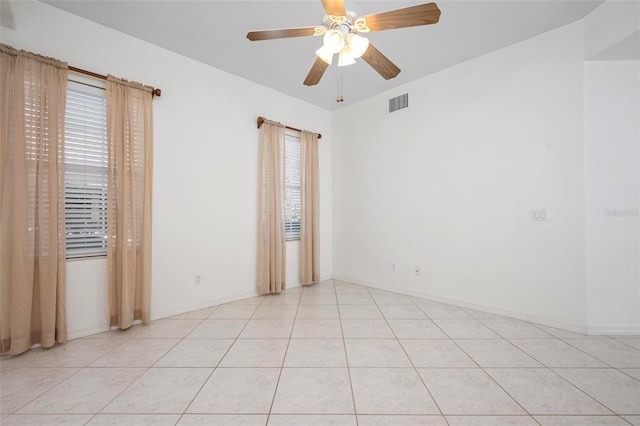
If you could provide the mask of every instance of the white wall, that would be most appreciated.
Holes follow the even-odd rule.
[[[640,61],[602,61],[585,63],[585,143],[587,251],[587,325],[590,333],[640,333]]]
[[[320,144],[320,198],[321,278],[330,278],[332,270],[331,114],[327,111],[158,47],[38,2],[15,1],[15,30],[2,28],[2,42],[23,49],[58,58],[80,68],[140,81],[162,89],[162,97],[154,101],[154,159],[152,317],[158,318],[226,301],[255,295],[256,277],[257,188],[258,142],[256,120],[259,115],[324,134]],[[68,326],[71,338],[107,329],[105,270],[105,259],[68,262]],[[297,243],[289,243],[288,279],[297,281],[296,263]],[[202,275],[202,284],[194,287],[193,274]]]
[[[640,333],[640,95],[640,52],[637,46],[640,39],[640,2],[608,1],[596,9],[585,18],[585,64],[584,74],[585,106],[585,156],[587,291],[587,328],[590,333],[597,334],[607,333],[612,334]]]
[[[600,56],[608,47],[633,32],[620,8],[607,2],[584,20],[459,65],[332,113],[38,2],[20,1],[11,18],[16,30],[1,28],[1,42],[68,61],[73,65],[162,87],[164,96],[154,101],[154,196],[152,317],[157,318],[255,294],[257,144],[256,117],[260,115],[321,133],[321,278],[335,277],[576,330],[621,332],[637,330],[640,322],[640,231],[637,216],[640,181],[638,67],[637,62],[583,64],[583,58]],[[68,322],[72,338],[107,329],[105,259],[67,262]],[[409,92],[410,109],[387,116],[387,98]],[[297,243],[288,243],[287,279],[297,283]],[[547,208],[548,222],[531,222],[530,210]],[[624,217],[605,217],[604,209],[632,212]],[[193,274],[202,275],[202,286],[193,286]],[[413,272],[415,265],[423,268],[420,277]],[[391,272],[391,262],[397,262],[398,272]]]
[[[608,0],[595,9],[584,19],[585,29],[585,60],[611,59],[611,48],[633,37],[637,37],[640,30],[640,2],[631,0]],[[638,52],[636,43],[634,52],[628,52],[623,55],[635,55],[635,57],[615,59],[637,59]]]
[[[585,330],[584,186],[583,181],[583,22],[578,22],[442,71],[335,112],[333,122],[334,276],[383,288],[456,303],[575,330]],[[408,92],[410,109],[386,115],[387,98]],[[531,222],[533,208],[547,208],[548,222]],[[398,272],[391,272],[391,261],[397,261]],[[415,275],[413,268],[418,265],[423,269],[420,276]]]

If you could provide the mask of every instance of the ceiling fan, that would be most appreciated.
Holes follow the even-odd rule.
[[[321,0],[327,15],[322,25],[318,26],[259,31],[252,31],[247,34],[247,38],[252,41],[258,41],[285,38],[308,36],[323,36],[323,46],[315,52],[317,57],[304,81],[304,85],[311,86],[318,84],[327,68],[331,64],[334,55],[339,54],[338,66],[345,66],[355,63],[355,59],[360,57],[386,80],[396,77],[402,71],[397,66],[378,50],[362,35],[369,32],[432,24],[438,23],[441,12],[435,3],[430,3],[359,17],[346,10],[343,0]]]

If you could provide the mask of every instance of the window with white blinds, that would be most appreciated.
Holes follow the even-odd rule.
[[[300,133],[287,130],[285,134],[285,224],[286,240],[300,240],[300,234],[301,200],[300,194],[301,190],[300,167]]]
[[[67,258],[102,256],[106,255],[106,231],[108,154],[107,149],[106,102],[105,91],[73,83],[70,80],[67,92],[65,119],[65,201],[66,248]]]

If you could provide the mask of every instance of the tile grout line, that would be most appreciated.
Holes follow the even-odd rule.
[[[622,339],[636,339],[640,341],[640,338],[639,338],[631,336],[629,338],[623,337],[610,337],[611,339],[623,344],[631,348],[636,350],[640,350],[640,348],[628,343],[623,341]]]
[[[391,332],[394,336],[395,340],[402,349],[405,355],[411,364],[413,370],[417,376],[437,408],[441,416],[444,420],[447,425],[450,425],[449,421],[444,414],[438,403],[422,377],[415,366],[413,361],[408,354],[390,325],[386,316],[380,307],[377,301],[369,289],[367,288],[371,297],[378,308],[382,314],[384,320]],[[418,305],[410,298],[409,299],[412,303],[412,305],[417,307],[422,311]]]
[[[536,359],[539,362],[544,366],[543,370],[548,370],[563,380],[597,403],[601,405],[607,409],[616,416],[616,413],[590,395],[585,392],[561,376],[556,372],[552,368],[548,367],[540,361]],[[481,367],[480,367],[496,384],[520,406],[537,422],[534,416],[530,413],[505,389],[492,376]],[[485,325],[486,326],[502,338],[508,341],[508,339],[498,332],[490,328],[489,326]],[[466,352],[463,348],[459,348],[472,359]],[[556,337],[557,340],[563,340]],[[553,340],[552,338],[547,340]],[[499,367],[495,369],[500,369]]]
[[[609,368],[619,370],[619,368],[603,360],[597,356],[589,353],[577,346],[572,343],[571,344],[571,340],[585,340],[583,339],[564,339],[560,338],[558,339],[562,341],[573,348],[587,355],[592,358],[596,359],[596,360],[601,362],[607,366],[608,367],[600,367],[601,368]],[[599,340],[605,340],[607,339],[596,338]],[[616,340],[614,339],[608,339],[614,341]],[[598,368],[598,367],[594,367],[594,368]],[[639,353],[640,355],[640,350]]]
[[[565,382],[569,384],[577,390],[608,410],[614,415],[620,417],[620,415],[610,408],[603,402],[600,401],[586,392],[570,381],[562,376],[552,368],[548,368],[548,369]]]
[[[563,338],[554,336],[555,339],[559,340],[582,353],[602,363],[608,367],[548,367],[551,368],[568,368],[573,369],[582,368],[605,369],[613,369],[633,379],[640,381],[640,380],[628,374],[621,369],[626,367],[617,367],[605,361],[599,357],[586,351],[571,342],[575,340],[593,339],[605,341],[608,340],[618,342],[634,350],[638,350],[638,349],[621,341],[617,338],[609,336],[603,336],[599,335],[597,336],[583,335],[586,337],[573,338],[567,337]],[[539,329],[538,324],[534,323],[529,323]],[[629,367],[629,369],[633,369],[633,367]]]
[[[284,369],[284,365],[291,340],[295,326],[302,296],[304,292],[304,288],[303,288],[298,299],[298,303],[296,307],[296,313],[293,319],[293,321],[287,342],[287,346],[283,357],[282,362],[274,390],[271,403],[267,415],[266,424],[268,424],[271,417],[273,407],[277,393],[279,385],[280,380]],[[288,306],[285,303],[284,306]]]
[[[506,342],[518,351],[535,362],[540,366],[538,367],[485,367],[488,368],[526,368],[546,368],[547,366],[525,351],[519,347],[509,339],[503,337],[500,341]],[[470,358],[472,357],[469,354],[461,348]],[[478,339],[481,340],[489,340],[487,339]],[[457,339],[452,339],[453,341],[457,340]],[[465,339],[458,339],[463,341]],[[548,338],[544,340],[549,340]]]
[[[22,409],[46,393],[70,379],[80,373],[85,367],[41,367],[42,368],[68,368],[70,369],[75,368],[78,370],[58,383],[52,385],[52,386],[28,401],[9,413],[1,413],[2,416],[14,415],[18,415],[17,411]],[[31,368],[29,367],[14,367],[17,368]]]
[[[134,337],[130,337],[124,339],[112,348],[102,355],[95,358],[90,361],[85,365],[81,367],[38,367],[41,368],[75,368],[78,370],[60,382],[52,386],[15,410],[7,415],[11,414],[16,415],[16,412],[25,407],[29,404],[53,389],[58,386],[62,384],[73,377],[77,375],[84,370],[88,368],[94,368],[89,366],[90,364],[100,359],[123,345]],[[82,338],[77,339],[71,340],[73,341],[90,340],[85,337]],[[92,418],[88,421],[90,421],[99,413],[93,413]],[[110,332],[118,329],[109,330],[106,332]],[[24,368],[34,368],[32,367],[21,367]],[[133,380],[137,380],[140,376]],[[105,405],[100,410],[104,409]],[[111,399],[107,404],[111,402]],[[49,412],[44,414],[50,414]],[[14,367],[17,368],[22,368],[20,367]]]
[[[263,304],[266,297],[263,297],[261,301],[256,305],[253,313],[247,320],[245,324],[242,328],[238,333],[233,341],[222,356],[221,356],[216,365],[212,370],[208,377],[204,380],[202,384],[191,400],[184,409],[182,413],[179,413],[180,416],[176,424],[180,422],[192,404],[198,396],[213,374],[218,368],[220,364],[236,342],[241,334],[247,326],[257,310]],[[209,315],[207,319],[217,311],[217,307],[216,310]],[[224,306],[224,304],[219,306]],[[183,340],[187,337],[185,336]]]
[[[501,385],[489,374],[486,371],[480,364],[463,349],[445,330],[441,328],[439,324],[435,321],[419,306],[418,307],[428,318],[432,320],[436,327],[452,341],[469,359],[473,361],[484,374],[488,377],[507,395],[534,421],[539,424],[539,423],[527,409],[518,401]],[[490,328],[485,324],[480,321],[476,318],[473,318],[491,331],[495,331]],[[503,339],[500,340],[507,340],[497,332],[495,333]],[[486,339],[482,338],[479,340],[496,340],[494,339]]]
[[[574,345],[566,340],[577,340],[575,339],[567,339],[557,338],[561,341],[581,352],[599,361],[608,366],[609,367],[600,367],[590,368],[590,369],[613,370],[617,371],[633,379],[640,381],[634,377],[629,375],[625,372],[618,368],[604,361],[598,357],[589,353]],[[593,397],[585,391],[580,388],[562,376],[552,368],[549,369],[563,380],[569,383],[574,387],[588,396],[611,412],[618,417],[627,422],[630,423],[614,410],[602,402]],[[609,336],[605,336],[605,338],[596,338],[596,339],[605,341],[606,340],[610,340],[617,341],[617,339],[610,338]],[[570,369],[575,369],[577,368],[565,367],[553,367],[559,369],[563,368]],[[623,344],[625,342],[619,342]]]
[[[338,297],[337,290],[335,295],[336,299],[336,307],[338,311],[338,316],[340,323],[340,327],[342,338],[343,349],[344,353],[347,370],[352,400],[354,412],[355,422],[356,420],[356,426],[359,426],[359,421],[358,412],[355,400],[355,395],[353,387],[353,383],[351,375],[351,368],[349,362],[349,358],[347,352],[346,344],[346,340],[344,334],[344,330]],[[334,290],[335,288],[335,280],[334,282]]]
[[[549,370],[557,376],[564,381],[568,383],[579,391],[584,394],[597,403],[601,405],[615,415],[618,416],[617,414],[603,403],[599,401],[595,398],[586,392],[579,388],[568,380],[563,377],[554,370],[554,368],[564,368],[562,367],[551,367],[547,365],[541,361],[536,359],[540,364],[544,366],[544,369]],[[545,338],[539,340],[553,340],[564,341],[564,340],[555,336],[551,335],[555,338],[551,339]],[[608,364],[590,355],[583,351],[580,351],[587,355],[607,365]],[[508,341],[510,340],[505,337],[495,330],[492,330],[496,333]],[[586,369],[590,369],[590,367],[582,367]],[[526,322],[529,324],[534,324],[530,323]],[[575,348],[579,350],[579,348]]]
[[[510,393],[492,376],[483,368],[479,366],[488,377],[495,383],[527,413],[536,423],[540,424],[536,418],[518,401],[517,401],[515,397]],[[505,336],[489,326],[478,319],[476,319],[488,328],[499,336],[506,341],[510,341]],[[531,356],[535,360],[539,363],[547,370],[552,370],[540,361]],[[468,353],[461,347],[455,342],[458,347],[468,356],[472,359]],[[516,345],[512,343],[513,346],[517,347]],[[546,333],[553,337],[550,333]]]
[[[150,366],[145,368],[146,367],[99,367],[102,368],[144,368],[144,371],[139,375],[128,385],[120,392],[116,395],[97,411],[92,417],[86,424],[90,423],[93,419],[99,415],[101,411],[114,401],[123,393],[128,389],[157,363],[161,359],[168,353],[178,345],[184,338],[179,338],[175,344],[162,355]],[[133,336],[115,348],[119,348],[124,345],[128,341],[133,340]],[[98,358],[99,360],[108,354],[106,354],[102,357]],[[140,340],[146,340],[141,338]],[[93,362],[97,361],[97,359],[94,361]],[[112,351],[108,352],[111,353]]]
[[[512,395],[492,376],[472,357],[451,337],[452,342],[468,357],[482,370],[484,374],[488,377],[507,395],[531,418],[537,423],[540,424],[526,408]],[[496,332],[503,340],[507,341],[503,336]],[[448,335],[445,331],[441,329],[443,333],[448,336]],[[437,323],[436,322],[436,326],[440,328]],[[489,339],[481,339],[484,340],[491,340]],[[495,331],[489,328],[490,330]]]
[[[542,365],[544,369],[549,370],[566,382],[588,397],[608,410],[616,416],[621,418],[621,416],[602,402],[598,400],[563,377],[554,370],[554,368],[585,369],[598,369],[598,367],[551,367],[542,362],[518,347],[510,340],[516,340],[519,338],[508,338],[503,335],[479,319],[477,318],[473,318],[475,319],[515,347]],[[609,368],[599,367],[599,369],[613,369],[625,374],[624,372],[603,361],[597,357],[584,351],[580,348],[573,345],[562,338],[553,335],[537,327],[537,324],[526,321],[521,321],[527,324],[533,326],[543,332],[549,334],[550,337],[538,338],[524,338],[522,339],[537,340],[555,340],[563,342],[592,358],[610,367]],[[513,396],[509,393],[490,375],[486,371],[484,372],[513,399],[517,402]],[[469,354],[452,339],[456,344],[469,358],[474,359]],[[504,317],[505,319],[512,320],[512,318]],[[506,368],[496,367],[496,369],[504,369]],[[538,368],[540,367],[531,367],[526,369]],[[607,336],[606,337],[611,340],[615,340]],[[518,322],[522,320],[514,320]],[[532,418],[534,416],[529,413]],[[603,338],[602,340],[607,340]]]

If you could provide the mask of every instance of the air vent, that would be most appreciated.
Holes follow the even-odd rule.
[[[405,94],[389,99],[388,104],[388,112],[390,113],[407,108],[408,108],[408,93],[405,93]]]

